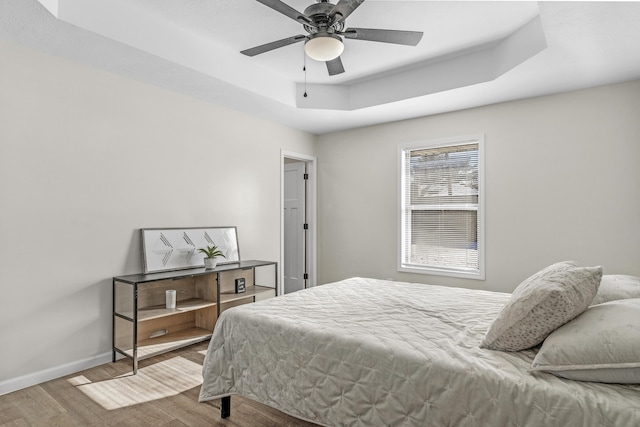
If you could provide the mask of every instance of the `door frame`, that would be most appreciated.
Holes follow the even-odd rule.
[[[278,295],[284,295],[283,264],[284,258],[284,170],[285,158],[306,163],[308,176],[306,199],[307,221],[309,225],[306,242],[307,258],[307,270],[308,276],[307,283],[307,287],[311,287],[316,286],[317,282],[317,158],[314,156],[293,152],[281,149],[280,164],[280,262],[278,267],[280,280],[278,280]]]

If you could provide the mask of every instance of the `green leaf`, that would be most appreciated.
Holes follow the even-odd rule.
[[[208,246],[205,248],[199,248],[198,251],[205,254],[208,258],[214,258],[219,256],[222,257],[226,258],[226,256],[220,251],[216,245],[212,245],[214,246]]]

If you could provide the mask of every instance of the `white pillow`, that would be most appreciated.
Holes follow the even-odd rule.
[[[596,294],[602,274],[602,267],[577,267],[575,262],[564,261],[549,266],[523,281],[514,291],[510,299],[491,325],[481,344],[482,348],[505,351],[520,351],[534,346],[540,343],[554,330],[583,312],[591,302]]]
[[[545,340],[532,365],[532,371],[545,371],[567,379],[608,383],[640,384],[640,298],[613,301],[589,307],[584,313],[555,331]]]
[[[591,305],[595,305],[614,300],[633,298],[640,298],[640,277],[628,275],[603,275],[598,291]]]

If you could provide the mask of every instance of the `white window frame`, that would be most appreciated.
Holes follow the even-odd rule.
[[[397,233],[397,271],[402,272],[445,276],[481,280],[485,280],[485,223],[484,200],[486,191],[484,181],[484,134],[479,134],[402,144],[398,145],[397,178],[398,176],[397,191],[398,214],[397,221],[398,226]],[[478,270],[471,272],[464,270],[444,267],[440,268],[429,266],[419,267],[414,265],[408,266],[403,264],[405,246],[403,240],[405,235],[405,196],[404,191],[405,185],[404,166],[406,150],[426,149],[478,143],[478,205],[477,210],[478,220],[477,241],[478,253]]]

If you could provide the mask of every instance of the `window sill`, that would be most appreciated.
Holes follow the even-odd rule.
[[[442,276],[453,277],[476,280],[485,280],[484,272],[480,271],[481,272],[475,271],[471,272],[451,270],[445,269],[440,269],[431,267],[399,266],[397,270],[399,272],[422,274],[438,276]]]

